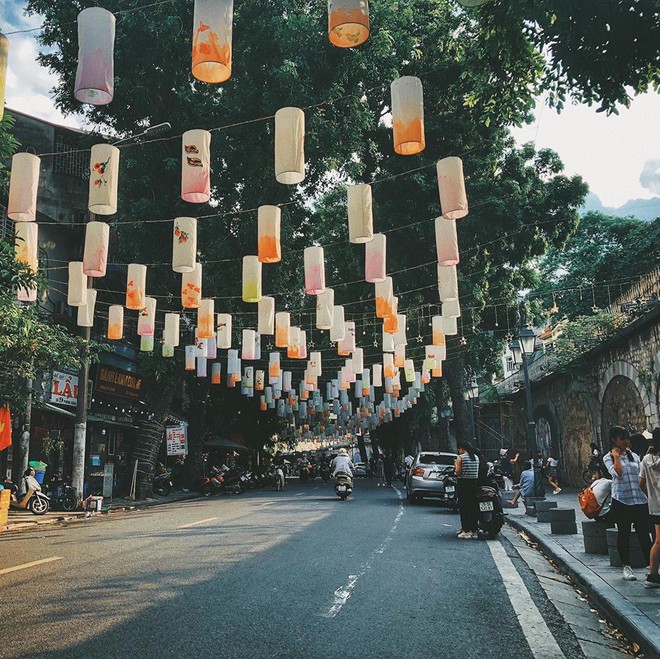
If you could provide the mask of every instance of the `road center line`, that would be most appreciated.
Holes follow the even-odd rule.
[[[194,522],[178,527],[178,529],[183,529],[191,527],[216,520],[219,518],[217,517],[213,517]]]
[[[5,574],[25,569],[39,565],[59,560],[63,560],[63,557],[56,556],[48,558],[42,559],[35,561],[8,568],[0,569],[0,574]]]
[[[530,647],[535,659],[556,659],[565,657],[539,611],[521,577],[503,547],[499,541],[488,541],[488,546],[496,566],[502,578],[506,591],[524,635]]]
[[[393,536],[404,513],[403,498],[402,493],[395,487],[392,488],[396,491],[399,499],[399,508],[398,513],[383,543],[375,550],[372,553],[365,563],[362,564],[358,573],[354,575],[349,575],[346,583],[335,590],[333,603],[327,612],[320,614],[325,618],[335,618],[351,596],[354,589],[360,577],[370,570],[373,559],[384,553],[391,541]]]

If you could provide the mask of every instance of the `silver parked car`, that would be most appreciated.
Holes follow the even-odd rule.
[[[409,471],[407,481],[407,498],[410,503],[414,503],[425,497],[431,497],[442,500],[450,499],[455,501],[455,492],[445,492],[443,477],[454,469],[457,453],[423,451],[417,455]]]

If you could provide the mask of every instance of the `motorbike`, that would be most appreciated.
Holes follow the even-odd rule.
[[[321,466],[320,471],[320,475],[323,481],[326,482],[330,479],[331,472],[329,464],[325,463]]]
[[[343,502],[352,494],[353,488],[352,478],[347,472],[338,472],[335,476],[335,485],[334,487],[335,493]]]
[[[505,476],[499,465],[491,463],[489,463],[489,471],[488,476],[495,480],[500,490],[506,490],[505,480]]]
[[[300,482],[306,482],[309,478],[310,471],[308,465],[301,465],[300,468],[299,474],[299,478]]]
[[[272,465],[269,474],[270,479],[272,487],[277,491],[283,491],[286,483],[285,478],[284,472],[281,466],[277,465]]]
[[[456,492],[456,476],[454,468],[451,468],[446,471],[442,478],[445,494],[445,502],[451,509],[455,513],[458,509],[458,504]]]
[[[68,512],[73,512],[78,508],[79,504],[74,488],[68,483],[64,481],[60,475],[56,474],[50,482],[46,495],[50,500],[53,508]]]
[[[223,490],[223,478],[221,470],[217,467],[213,466],[210,471],[209,476],[206,477],[202,477],[200,484],[200,491],[203,496],[207,497],[217,493]]]
[[[42,515],[49,511],[50,505],[50,499],[42,491],[41,486],[34,477],[34,470],[28,470],[23,478],[25,489],[25,494],[21,496],[18,495],[16,486],[7,484],[11,488],[10,504],[10,508],[21,510],[28,510],[36,515]]]
[[[478,525],[480,530],[488,534],[489,539],[494,539],[501,529],[504,522],[504,517],[502,501],[498,484],[494,478],[489,478],[479,487],[477,495],[478,509]]]
[[[165,496],[169,495],[172,489],[173,485],[171,477],[171,471],[161,467],[161,470],[154,474],[153,479],[153,492],[158,495]]]

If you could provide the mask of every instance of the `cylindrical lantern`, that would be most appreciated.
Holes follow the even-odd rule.
[[[392,306],[394,296],[393,291],[393,281],[391,277],[386,277],[384,280],[375,284],[376,312],[376,316],[382,319],[395,313]]]
[[[371,186],[367,184],[347,185],[348,226],[349,224],[349,242],[357,244],[370,242],[373,238],[373,226],[372,195]]]
[[[222,364],[218,362],[212,364],[211,376],[211,380],[212,384],[221,384]]]
[[[304,249],[304,255],[305,290],[307,294],[316,295],[323,293],[325,289],[324,254],[323,248],[319,246],[311,246]]]
[[[104,222],[100,222],[92,221],[87,224],[86,228],[83,259],[83,272],[90,277],[105,277],[106,271],[109,242],[109,225]]]
[[[155,340],[153,334],[148,336],[140,336],[140,351],[145,352],[152,352],[154,349]]]
[[[394,149],[397,154],[404,155],[414,155],[424,150],[425,145],[423,97],[423,90],[421,80],[414,76],[403,76],[391,82],[392,114]]]
[[[195,0],[194,5],[193,28],[192,75],[200,81],[210,83],[221,83],[231,78],[232,47],[233,0]]]
[[[322,374],[322,353],[319,351],[314,351],[310,353],[310,358],[308,366],[308,370],[310,374],[316,377],[320,377]]]
[[[280,362],[280,356],[279,352],[271,352],[269,355],[269,368],[268,372],[269,376],[269,384],[274,384],[278,382],[281,375]]]
[[[461,316],[460,303],[458,299],[448,301],[443,303],[442,308],[442,313],[444,317],[448,317],[457,318]]]
[[[386,271],[386,245],[387,239],[385,234],[379,233],[373,235],[373,240],[365,244],[365,281],[372,283],[384,282],[387,276]]]
[[[127,272],[126,301],[125,308],[138,310],[144,307],[144,302],[146,294],[146,282],[147,266],[139,264],[129,264]]]
[[[274,335],[275,303],[275,298],[264,295],[258,303],[258,333],[261,335]]]
[[[280,230],[281,226],[281,210],[278,206],[270,205],[263,205],[258,208],[258,257],[260,262],[265,263],[272,263],[279,262],[281,258]]]
[[[384,318],[383,323],[383,331],[388,334],[392,335],[396,333],[399,327],[398,322],[398,314],[393,314]]]
[[[432,319],[432,344],[435,346],[446,346],[446,341],[445,336],[443,328],[443,320],[442,316],[434,316]]]
[[[109,308],[107,334],[107,338],[111,340],[121,340],[123,337],[123,326],[124,310],[122,305],[111,305]]]
[[[208,343],[207,339],[198,338],[197,334],[195,338],[196,354],[197,358],[201,357],[208,358]]]
[[[334,312],[334,290],[330,288],[326,287],[324,291],[317,296],[316,305],[316,328],[322,330],[328,330],[332,328]]]
[[[78,30],[78,60],[74,90],[74,96],[79,102],[95,105],[104,105],[112,102],[114,91],[114,60],[115,18],[113,14],[107,10],[99,7],[90,7],[81,11],[77,16]]]
[[[278,182],[289,185],[301,183],[305,177],[304,147],[305,127],[305,118],[303,110],[293,107],[285,107],[278,110],[275,115],[275,177]]]
[[[163,342],[161,350],[161,354],[163,358],[173,358],[174,356],[174,347]],[[141,339],[146,338],[150,338],[148,337],[141,337]],[[153,339],[155,337],[149,337]]]
[[[172,268],[175,272],[185,273],[194,271],[196,265],[197,243],[197,219],[189,217],[179,217],[174,220],[173,233]]]
[[[40,158],[30,153],[17,153],[12,156],[7,213],[9,218],[18,222],[30,222],[35,221],[40,169]]]
[[[83,266],[82,262],[70,262],[68,266],[68,283],[67,302],[70,306],[74,306],[78,307],[83,306],[87,303],[87,277],[83,271]]]
[[[394,359],[392,353],[383,353],[383,376],[386,378],[394,378],[395,373]]]
[[[181,197],[184,201],[192,203],[207,203],[210,198],[210,152],[211,132],[204,130],[195,129],[187,131],[182,135],[182,161],[181,184]]]
[[[352,353],[353,367],[354,372],[358,374],[364,370],[364,354],[362,348],[356,347]]]
[[[195,269],[191,272],[184,272],[182,275],[182,306],[185,308],[199,308],[202,294],[202,264],[196,263]]]
[[[91,212],[101,215],[111,215],[117,213],[117,202],[119,167],[119,159],[120,153],[118,148],[109,144],[96,144],[91,147],[90,163],[89,198],[88,207]]]
[[[232,342],[232,318],[231,314],[223,313],[219,313],[217,316],[217,335],[216,333],[217,348],[222,349],[230,349]]]
[[[77,321],[77,325],[81,327],[93,327],[97,291],[94,289],[86,289],[86,304],[78,307]]]
[[[185,370],[190,371],[195,370],[196,366],[196,345],[186,345],[185,348]]]
[[[372,382],[374,387],[382,387],[383,383],[382,382],[382,376],[383,368],[382,364],[378,363],[377,364],[373,364],[372,369]]]
[[[251,255],[243,257],[242,284],[242,298],[244,302],[258,303],[262,296],[262,265],[259,261],[258,256]]]
[[[209,360],[213,360],[217,358],[217,343],[215,333],[212,336],[206,339],[207,347],[207,356]]]
[[[291,391],[292,387],[292,373],[289,371],[284,371],[282,374],[282,390],[287,393]]]
[[[338,343],[338,353],[341,355],[347,355],[352,353],[356,349],[355,334],[355,322],[351,321],[344,322],[344,339]]]
[[[388,352],[393,353],[395,349],[394,338],[393,334],[386,332],[383,326],[382,341],[382,346],[383,352]],[[398,318],[397,323],[398,325]]]
[[[157,300],[151,297],[145,297],[145,307],[139,311],[138,319],[137,334],[140,336],[153,336],[155,332],[155,323]]]
[[[255,360],[255,344],[256,334],[255,330],[249,329],[242,329],[242,341],[241,345],[242,349],[242,353],[241,358],[244,360]]]
[[[439,266],[456,266],[460,261],[456,225],[455,220],[448,220],[442,217],[438,217],[435,221],[435,229],[436,247],[438,262]]]
[[[290,312],[277,312],[275,322],[276,327],[275,336],[275,346],[279,348],[287,348],[290,340]]]
[[[439,298],[443,302],[450,302],[458,299],[458,286],[457,271],[455,266],[437,266]]]
[[[468,214],[468,205],[464,181],[462,160],[458,157],[447,157],[437,162],[437,174],[442,215],[446,219],[450,219],[455,220],[464,217]]]
[[[449,336],[453,336],[457,334],[457,317],[449,317],[443,316],[443,330],[445,335]]]
[[[415,381],[415,374],[414,361],[411,359],[406,359],[405,364],[404,371],[406,382],[411,383]]]
[[[405,360],[406,360],[405,356],[406,346],[404,345],[395,345],[394,356],[394,365],[399,368],[405,368]]]
[[[9,40],[4,34],[0,34],[0,122],[4,116],[5,94],[5,89],[7,72],[9,48]]]
[[[344,340],[345,336],[345,329],[344,310],[343,306],[335,305],[333,308],[333,320],[330,332],[330,342],[339,342]]]
[[[36,222],[17,222],[15,225],[15,257],[17,261],[26,265],[30,268],[33,274],[36,274],[38,269],[38,226]]]
[[[180,318],[179,314],[173,313],[166,313],[165,316],[163,338],[164,343],[173,347],[177,347],[180,342],[179,333],[180,335]]]
[[[238,357],[238,351],[234,349],[229,349],[227,356],[227,373],[230,378],[228,379],[233,379],[233,376],[240,372],[240,365]]]
[[[295,326],[291,326],[289,329],[289,340],[287,348],[287,358],[300,358],[300,349],[301,331],[299,327]]]
[[[328,0],[328,38],[337,47],[346,48],[357,47],[367,40],[370,32],[369,21],[369,11],[368,0]]]
[[[214,319],[215,321],[214,303],[214,299],[202,299],[198,310],[197,331],[198,338],[211,339],[215,334]]]
[[[407,318],[405,314],[397,314],[398,323],[398,327],[397,332],[393,334],[394,345],[407,345],[406,331],[407,327]]]
[[[362,396],[366,398],[370,395],[371,385],[371,371],[367,368],[368,369],[363,369],[361,378],[362,382],[362,390],[361,392]]]

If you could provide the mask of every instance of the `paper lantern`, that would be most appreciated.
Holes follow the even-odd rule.
[[[153,335],[148,336],[140,336],[140,351],[145,352],[152,352],[154,349],[155,340]]]
[[[207,365],[208,361],[206,357],[196,357],[196,376],[199,378],[203,378],[207,377]]]
[[[457,318],[461,316],[460,303],[458,299],[449,301],[443,302],[442,309],[442,313],[444,317],[450,317]]]
[[[344,322],[344,339],[338,343],[338,355],[347,355],[352,353],[356,349],[355,336],[355,322],[351,321]]]
[[[362,348],[356,347],[352,354],[353,365],[353,369],[355,373],[361,373],[364,369],[364,354]]]
[[[250,329],[242,329],[242,340],[241,344],[242,350],[242,360],[255,360],[255,331]]]
[[[238,357],[238,351],[235,349],[229,349],[227,356],[227,373],[230,380],[238,373],[240,373],[240,365]]]
[[[180,340],[180,318],[179,314],[173,313],[165,313],[163,339],[164,343],[173,347],[179,346]]]
[[[138,336],[152,336],[155,332],[155,323],[157,300],[151,297],[145,297],[145,307],[139,311],[138,319],[137,332]]]
[[[12,156],[7,212],[9,218],[18,222],[30,222],[35,221],[40,169],[40,159],[35,155],[28,153],[17,153]]]
[[[383,319],[388,316],[394,313],[392,306],[394,296],[393,293],[393,282],[392,277],[386,277],[383,281],[376,282],[375,287],[375,295],[376,317]]]
[[[284,371],[282,375],[282,390],[287,393],[291,391],[292,385],[292,373],[289,371]]]
[[[446,219],[456,220],[466,216],[468,213],[468,205],[464,181],[462,160],[457,157],[447,157],[437,162],[437,174],[442,215]]]
[[[208,339],[214,337],[215,330],[214,323],[215,316],[213,299],[202,299],[198,310],[197,319],[197,335],[199,338]]]
[[[7,71],[8,64],[9,44],[9,40],[5,35],[0,33],[0,121],[2,120],[4,115],[5,95],[5,91]]]
[[[385,333],[393,335],[397,332],[399,327],[398,322],[398,314],[393,314],[384,318],[383,323],[383,330]]]
[[[174,220],[173,233],[172,269],[176,272],[181,273],[186,273],[193,272],[196,266],[197,244],[197,219],[189,217],[179,217]]]
[[[123,326],[124,310],[122,305],[111,305],[109,308],[107,332],[107,338],[111,340],[121,340],[123,337]]]
[[[458,286],[457,271],[455,266],[438,266],[437,268],[439,297],[442,302],[450,302],[458,299]]]
[[[195,78],[203,82],[212,83],[223,83],[231,77],[232,47],[233,0],[194,0],[193,29],[192,66],[192,73]]]
[[[368,0],[328,0],[328,32],[329,40],[337,47],[346,48],[357,47],[367,40],[370,32],[369,21],[369,11]]]
[[[281,228],[281,210],[278,206],[270,205],[263,205],[258,208],[258,257],[260,262],[265,263],[272,263],[279,262],[281,258],[280,230]]]
[[[146,294],[146,279],[147,269],[145,265],[137,264],[129,264],[127,272],[126,299],[125,307],[129,309],[138,310],[144,307],[144,302]]]
[[[232,342],[232,318],[231,314],[223,313],[219,313],[217,316],[217,332],[216,336],[217,346],[220,349],[230,349]]]
[[[258,303],[258,333],[261,335],[273,335],[275,331],[274,327],[275,323],[275,301],[273,297],[263,296]]]
[[[210,152],[211,132],[204,130],[195,129],[184,132],[182,138],[181,198],[185,201],[191,203],[207,203],[210,198]]]
[[[366,398],[366,397],[370,396],[371,388],[371,371],[368,369],[363,369],[361,378],[362,386],[362,396]]]
[[[405,353],[406,345],[395,345],[394,356],[394,365],[399,368],[405,368]]]
[[[438,262],[439,266],[456,266],[460,261],[456,225],[455,220],[448,220],[442,217],[438,217],[435,221],[435,229],[436,247]]]
[[[393,378],[395,374],[395,369],[393,355],[390,353],[383,353],[383,376],[386,378]]]
[[[356,374],[353,365],[353,360],[349,358],[345,360],[345,365],[343,370],[344,374],[343,376],[348,382],[353,383],[356,381]]]
[[[97,293],[96,289],[86,289],[85,305],[78,306],[77,325],[81,327],[93,327],[94,320],[94,316]]]
[[[300,359],[307,359],[307,346],[306,331],[301,329],[300,338]]]
[[[406,382],[411,383],[415,381],[415,372],[414,361],[411,359],[407,359],[405,362],[405,366],[404,371]]]
[[[182,275],[182,291],[181,295],[183,308],[197,308],[200,306],[202,294],[202,265],[196,262],[195,269],[191,272],[184,272]]]
[[[254,303],[259,302],[262,296],[262,265],[259,261],[258,256],[251,255],[243,257],[242,284],[242,298],[244,302]]]
[[[196,345],[186,345],[185,348],[185,370],[190,371],[195,370],[196,366]]]
[[[265,395],[261,395],[260,398],[260,411],[265,411],[267,410],[267,406],[266,399]]]
[[[381,233],[373,235],[373,240],[365,244],[365,281],[372,283],[384,282],[387,276],[386,271],[386,235]]]
[[[405,314],[398,314],[398,328],[397,332],[393,335],[394,345],[407,345],[406,331],[407,327],[407,318]]]
[[[217,358],[217,343],[216,338],[214,333],[212,336],[206,339],[207,347],[207,356],[209,360],[213,360]]]
[[[447,317],[443,316],[443,328],[444,334],[448,336],[452,336],[457,334],[457,317]]]
[[[438,361],[442,361],[446,359],[446,345],[437,346],[433,345],[426,345],[425,348],[425,354],[427,359],[432,360]],[[435,369],[436,364],[431,365],[431,369]]]
[[[87,300],[87,277],[83,271],[83,262],[70,262],[68,265],[68,282],[67,303],[71,306],[81,307],[85,305]]]
[[[373,228],[372,195],[371,186],[367,184],[347,185],[348,226],[349,224],[349,242],[356,244],[370,242],[373,238]]]
[[[197,336],[197,332],[195,332],[195,337],[196,357],[208,357],[208,344],[207,339],[201,338]]]
[[[414,76],[403,76],[391,82],[392,115],[394,150],[399,155],[414,155],[424,150],[425,145],[423,97],[423,90],[421,80]]]
[[[322,330],[330,330],[333,324],[334,310],[334,290],[330,288],[326,287],[324,291],[317,296],[316,303],[316,328]]]
[[[90,162],[89,197],[88,208],[93,213],[101,215],[111,215],[117,212],[118,179],[119,171],[119,161],[120,153],[118,148],[109,144],[96,144],[91,147]]]
[[[442,316],[434,316],[432,319],[432,342],[434,346],[446,346],[446,340],[445,335],[443,329],[443,320]]]
[[[292,358],[300,358],[301,329],[296,326],[291,326],[289,329],[289,339],[287,349],[287,357],[291,359]]]
[[[310,359],[308,365],[308,371],[312,376],[319,377],[322,375],[322,353],[319,351],[313,351],[310,355]]]
[[[275,319],[275,346],[279,348],[288,348],[290,337],[290,313],[286,312],[277,312]]]
[[[113,14],[107,10],[99,7],[90,7],[81,11],[77,16],[78,30],[78,61],[74,89],[74,96],[79,102],[95,105],[104,105],[112,102],[114,91],[114,60],[115,18]]]
[[[211,384],[221,384],[222,364],[218,362],[212,363],[211,376]]]
[[[109,225],[104,222],[91,221],[86,226],[83,260],[83,273],[91,277],[105,277],[106,271],[109,242]]]
[[[383,352],[387,352],[394,353],[395,349],[394,338],[393,334],[387,333],[383,327],[382,340],[382,346]],[[397,321],[398,324],[398,318]]]
[[[318,246],[311,246],[304,249],[304,255],[305,290],[307,294],[316,295],[323,293],[325,289],[324,256],[324,251],[322,247]]]
[[[38,272],[38,226],[36,222],[17,222],[15,225],[15,257],[17,261],[28,266],[34,275]]]
[[[372,366],[372,379],[374,387],[382,387],[383,383],[382,384],[382,379],[383,365],[379,363]]]
[[[303,110],[293,107],[285,107],[278,110],[275,115],[275,177],[278,182],[289,185],[298,184],[304,180],[305,176],[304,148],[305,128],[305,118]]]
[[[333,308],[333,322],[330,331],[330,342],[339,342],[344,340],[345,336],[345,329],[344,310],[343,306],[338,306],[336,304]]]
[[[174,358],[174,347],[170,345],[163,343],[161,350],[161,354],[163,358]],[[153,340],[153,337],[141,337],[141,339],[152,338]]]

